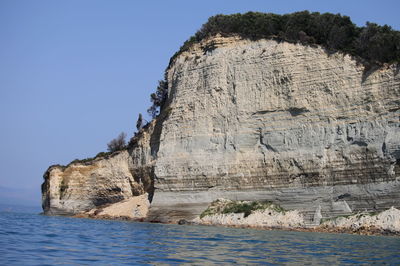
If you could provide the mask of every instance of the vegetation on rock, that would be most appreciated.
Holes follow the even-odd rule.
[[[125,149],[126,147],[126,133],[122,132],[118,137],[112,140],[107,144],[108,150],[109,152],[113,152]]]
[[[155,93],[150,94],[150,99],[152,103],[150,107],[147,111],[150,116],[154,119],[160,112],[160,110],[164,107],[168,94],[168,83],[167,78],[165,73],[165,75],[164,80],[160,80]]]
[[[225,36],[238,35],[244,38],[255,39],[271,38],[279,41],[296,42],[311,45],[320,45],[326,48],[330,51],[339,51],[362,58],[368,62],[378,64],[400,62],[400,32],[394,30],[388,25],[380,26],[374,23],[367,22],[364,27],[357,27],[348,16],[344,16],[337,14],[302,11],[283,15],[279,15],[270,13],[250,12],[244,14],[218,15],[211,17],[192,37],[187,40],[176,54],[170,59],[170,66],[176,57],[181,53],[188,50],[194,43],[198,43],[204,39],[214,36],[218,34]]]
[[[107,144],[108,148],[108,152],[99,152],[96,156],[83,159],[76,159],[70,162],[67,166],[68,166],[75,163],[89,163],[95,160],[95,159],[102,158],[106,157],[114,153],[114,152],[123,150],[127,148],[126,141],[126,133],[122,132],[118,137],[112,140]],[[59,165],[61,167],[65,167],[60,165]]]
[[[152,105],[146,110],[153,119],[159,115],[166,105],[168,94],[168,85],[167,72],[176,57],[181,53],[188,50],[193,44],[198,43],[205,39],[216,35],[229,36],[236,35],[253,40],[262,39],[272,39],[308,45],[321,45],[331,52],[340,51],[363,59],[370,64],[376,64],[400,62],[400,32],[393,30],[389,25],[380,26],[374,23],[367,22],[365,27],[357,27],[348,17],[337,14],[302,11],[290,14],[280,15],[270,13],[248,12],[244,14],[220,15],[213,16],[191,37],[181,46],[179,51],[171,58],[169,65],[164,74],[164,79],[159,81],[155,92],[150,95]],[[71,163],[79,162],[84,163],[126,148],[125,137],[121,135],[107,144],[109,153],[99,153],[96,157],[79,160],[75,160]],[[138,130],[145,127],[142,116],[140,113],[136,126]]]
[[[269,209],[278,212],[285,212],[285,210],[280,206],[268,201],[234,201],[223,199],[218,199],[212,202],[208,208],[203,212],[201,213],[200,218],[202,218],[208,215],[222,214],[237,213],[244,213],[244,217],[248,216],[253,212],[257,210],[265,210]]]
[[[210,17],[206,23],[193,36],[189,38],[171,58],[165,74],[164,80],[160,80],[155,93],[151,94],[150,98],[152,105],[147,111],[152,118],[156,117],[164,107],[168,94],[167,71],[171,66],[177,56],[190,48],[193,44],[198,43],[205,39],[219,34],[224,37],[237,35],[243,38],[254,40],[263,39],[272,39],[294,43],[301,43],[305,45],[321,45],[331,52],[339,51],[362,59],[364,63],[369,65],[400,62],[400,32],[392,29],[389,25],[380,26],[374,23],[367,22],[364,27],[359,27],[354,24],[349,17],[337,14],[302,11],[289,14],[280,15],[271,13],[249,12],[242,14],[223,15],[221,14]]]
[[[143,126],[143,118],[141,113],[139,113],[137,123],[136,121],[136,125],[137,131],[141,131],[140,130]]]
[[[76,159],[70,162],[68,165],[75,163],[85,163],[90,162],[94,160],[99,158],[103,158],[108,156],[112,154],[114,152],[99,152],[95,157],[91,157],[83,159]],[[58,166],[62,167],[61,165]]]

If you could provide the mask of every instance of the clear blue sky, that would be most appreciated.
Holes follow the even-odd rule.
[[[134,131],[138,112],[144,113],[150,104],[149,96],[162,76],[170,58],[187,38],[194,34],[210,16],[221,13],[226,14],[250,11],[270,12],[281,14],[304,10],[337,13],[350,16],[357,25],[362,26],[367,21],[391,25],[394,29],[400,30],[400,0],[364,1],[302,1],[230,0],[176,1],[80,0],[58,1],[0,0],[0,200],[15,198],[15,203],[39,205],[42,175],[50,164],[66,164],[76,158],[86,158],[106,150],[106,143],[123,131],[131,136]]]

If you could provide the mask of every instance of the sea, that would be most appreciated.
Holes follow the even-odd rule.
[[[160,224],[123,221],[97,220],[39,215],[37,211],[4,209],[0,213],[0,265],[235,265],[350,265],[354,264],[365,265],[375,264],[380,265],[400,265],[400,238],[384,236],[361,236],[357,235],[263,230],[204,226]]]

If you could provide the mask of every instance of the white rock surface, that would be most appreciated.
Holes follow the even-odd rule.
[[[107,218],[121,218],[136,219],[148,217],[147,216],[150,204],[147,193],[144,194],[139,196],[129,198],[129,199],[125,200],[115,203],[103,208],[96,208],[89,211],[85,214],[89,215],[93,215],[93,217],[100,218],[106,217]]]
[[[341,217],[324,222],[323,225],[331,227],[341,227],[353,229],[357,229],[363,227],[369,227],[373,226],[383,230],[387,230],[395,232],[400,232],[400,210],[397,209],[393,207],[376,215],[360,214],[345,217]]]
[[[133,197],[141,195],[148,191],[150,200],[154,189],[154,180],[152,176],[153,163],[151,153],[151,138],[156,123],[152,122],[145,130],[141,131],[138,138],[131,144],[129,149],[121,151],[105,157],[101,157],[88,162],[81,162],[73,163],[67,166],[51,166],[44,175],[45,180],[42,186],[42,203],[43,209],[46,214],[67,215],[75,214],[90,210],[97,207],[129,199]]]
[[[163,121],[160,143],[155,166],[156,190],[153,205],[168,208],[184,203],[208,203],[220,197],[243,200],[267,199],[277,203],[288,209],[298,209],[307,213],[307,219],[311,221],[317,208],[321,206],[322,217],[351,213],[359,209],[380,210],[400,205],[400,78],[398,66],[388,66],[369,72],[352,57],[339,53],[329,54],[322,48],[269,40],[249,41],[236,38],[215,38],[208,41],[214,43],[215,49],[205,52],[201,46],[207,46],[207,41],[178,56],[168,72],[169,90],[168,118]]]
[[[305,226],[305,222],[303,216],[296,210],[283,213],[272,210],[255,211],[248,216],[244,218],[244,213],[238,213],[220,214],[208,215],[201,218],[196,218],[192,221],[200,224],[211,225],[243,225],[255,227],[267,227],[290,228],[294,228],[301,227]]]
[[[278,203],[286,209],[296,209],[302,212],[306,221],[311,224],[315,219],[356,212],[360,210],[381,210],[400,206],[400,67],[393,65],[367,71],[364,66],[351,57],[340,53],[329,54],[322,48],[269,40],[250,41],[237,38],[221,38],[217,37],[193,46],[191,50],[178,56],[168,71],[169,96],[167,104],[160,117],[145,130],[129,150],[114,157],[86,165],[72,165],[66,168],[53,167],[46,173],[43,188],[43,205],[46,213],[74,213],[148,192],[152,205],[150,212],[154,217],[173,216],[179,211],[179,217],[193,218],[212,201],[221,197],[238,200],[268,200]],[[203,50],[212,43],[214,50]]]

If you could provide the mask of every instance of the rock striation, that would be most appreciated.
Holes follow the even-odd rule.
[[[154,191],[154,185],[153,172],[154,164],[151,147],[156,147],[156,144],[152,144],[157,133],[155,131],[157,124],[155,120],[146,127],[146,130],[142,130],[130,144],[128,150],[119,151],[107,156],[96,158],[92,160],[79,162],[74,162],[66,166],[55,165],[48,168],[44,175],[44,182],[42,185],[42,206],[45,214],[58,215],[72,215],[92,210],[105,205],[109,205],[147,193],[148,200],[152,199]]]
[[[53,166],[47,170],[42,190],[44,211],[49,214],[76,213],[143,194],[148,192],[151,205],[148,220],[167,221],[195,218],[213,201],[220,197],[235,200],[266,200],[274,202],[289,210],[299,210],[308,224],[319,224],[321,219],[363,211],[381,211],[400,204],[400,66],[392,65],[369,69],[355,58],[341,53],[330,54],[323,48],[270,40],[251,41],[237,37],[224,37],[216,36],[195,45],[175,58],[167,72],[169,86],[167,103],[159,117],[139,133],[127,150],[86,164],[78,163],[67,167]]]

